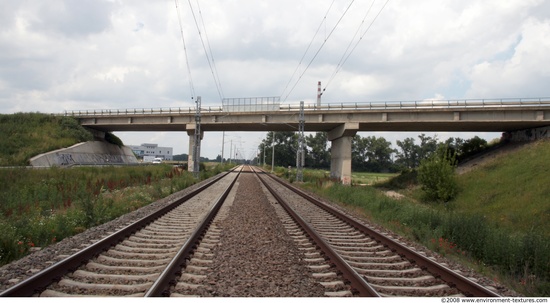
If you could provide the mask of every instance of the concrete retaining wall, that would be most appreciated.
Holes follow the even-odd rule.
[[[545,127],[537,128],[516,131],[510,132],[508,136],[510,141],[518,142],[525,141],[532,141],[541,139],[546,138],[550,138],[550,126]]]
[[[138,162],[134,154],[130,148],[123,146],[122,148],[116,145],[99,141],[92,141],[88,142],[79,143],[70,147],[57,150],[36,156],[30,159],[30,164],[35,167],[65,166],[76,165],[98,165],[121,164],[137,164]]]

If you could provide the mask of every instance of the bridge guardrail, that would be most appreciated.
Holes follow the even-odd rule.
[[[487,108],[535,107],[550,107],[550,97],[548,98],[522,98],[488,99],[435,100],[405,101],[379,101],[359,103],[332,103],[319,106],[315,104],[306,104],[303,109],[307,111],[322,110],[382,110],[386,109],[391,110],[432,109],[464,109]],[[193,114],[197,111],[194,107],[183,108],[179,107],[177,108],[150,108],[116,109],[80,110],[65,111],[62,115],[69,116],[112,116],[133,114],[134,115],[175,114],[180,114],[184,113]],[[201,112],[206,113],[230,113],[224,110],[222,106],[215,106],[213,107],[201,107]],[[280,105],[278,111],[300,111],[300,105],[287,104],[285,105]],[[261,109],[255,112],[267,112]],[[255,111],[246,110],[249,113]]]

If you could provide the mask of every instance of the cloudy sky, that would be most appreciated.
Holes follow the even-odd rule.
[[[430,0],[410,1],[404,0],[374,1],[326,0],[307,1],[301,0],[125,0],[0,0],[0,113],[31,112],[60,113],[66,110],[183,107],[195,106],[192,97],[201,96],[203,106],[220,106],[221,98],[269,96],[281,96],[282,103],[315,102],[318,80],[323,82],[323,103],[437,99],[550,97],[550,1],[538,0]],[[121,133],[116,133],[126,144],[157,143],[162,146],[173,146],[175,154],[188,153],[187,133]],[[245,158],[251,158],[265,133],[226,133],[225,157],[228,157],[230,142]],[[221,153],[221,133],[206,133],[201,155],[212,158]],[[392,140],[419,134],[374,133]],[[480,134],[489,140],[501,134]],[[460,134],[437,134],[441,139]]]

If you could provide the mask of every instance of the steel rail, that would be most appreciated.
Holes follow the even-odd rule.
[[[326,204],[321,202],[300,189],[286,183],[272,175],[267,174],[273,179],[296,193],[311,202],[349,224],[354,228],[366,234],[385,247],[416,264],[421,268],[429,272],[436,277],[441,279],[446,282],[449,286],[456,288],[467,296],[482,297],[500,297],[500,295],[490,290],[458,273],[436,262],[401,244],[390,238],[385,236],[366,226],[336,209]]]
[[[175,285],[177,278],[181,275],[182,269],[186,268],[186,262],[194,251],[211,224],[233,187],[243,169],[241,166],[241,169],[231,183],[214,204],[208,212],[208,214],[195,230],[191,236],[178,251],[175,256],[160,275],[144,296],[147,297],[166,297],[170,296],[170,286]]]
[[[155,220],[172,210],[212,185],[231,172],[231,171],[222,174],[208,182],[174,202],[108,236],[80,251],[48,267],[34,275],[0,293],[0,297],[29,297],[44,290],[50,284],[61,279],[65,274],[72,272],[92,258],[114,246]]]
[[[293,219],[308,235],[323,252],[328,258],[337,268],[341,272],[344,279],[349,282],[353,291],[361,296],[376,297],[380,297],[380,294],[369,284],[337,253],[332,248],[307,222],[288,205],[285,201],[264,179],[260,177],[258,173],[253,169],[254,172],[264,185],[286,211]]]

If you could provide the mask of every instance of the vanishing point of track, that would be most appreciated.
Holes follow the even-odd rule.
[[[221,236],[221,231],[214,222],[217,214],[243,169],[236,170],[220,175],[167,207],[123,228],[2,292],[0,296],[59,296],[72,295],[125,296],[171,296],[190,295],[205,282],[206,272],[216,249],[224,249],[217,244]],[[287,235],[302,254],[302,259],[314,279],[325,288],[324,296],[499,296],[495,292],[450,269],[399,241],[381,233],[281,180],[254,168],[257,177],[262,182],[265,194],[272,200],[271,204]]]

